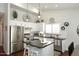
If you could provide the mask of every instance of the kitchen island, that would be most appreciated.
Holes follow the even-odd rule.
[[[28,49],[28,55],[31,56],[54,56],[54,49],[53,45],[54,47],[54,42],[48,41],[41,43],[40,44],[40,40],[36,39],[34,41],[33,39],[30,43],[24,42],[24,48]]]
[[[63,42],[62,41],[66,39],[61,37],[56,37],[51,35],[44,35],[43,37],[42,35],[34,35],[33,38],[34,41],[31,41],[31,44],[30,45],[32,48],[31,49],[34,47],[36,48],[34,50],[43,50],[44,52],[43,53],[45,53],[46,55],[52,56],[51,55],[54,55],[54,50],[58,51],[62,53],[62,51],[64,51],[64,49],[62,48],[63,45],[62,44]],[[25,39],[29,39],[30,38],[30,36],[28,36],[26,37],[26,35],[24,36]],[[58,43],[58,42],[55,42],[57,40],[57,41],[60,41],[60,45],[58,45],[54,43]],[[50,54],[46,54],[48,51]],[[26,41],[27,43],[29,40]],[[53,54],[51,54],[53,52]],[[40,53],[37,53],[40,54]],[[47,51],[45,52],[45,51]],[[43,55],[41,54],[41,55]],[[50,42],[50,43],[49,43]],[[45,48],[45,49],[44,48]],[[50,49],[51,48],[51,49]],[[46,50],[47,49],[47,50]],[[52,50],[53,50],[53,51]],[[51,54],[51,55],[50,54]]]

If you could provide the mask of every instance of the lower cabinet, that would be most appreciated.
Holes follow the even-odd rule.
[[[28,55],[33,56],[54,56],[54,45],[52,44],[50,45],[49,45],[43,48],[39,48],[31,46],[29,46],[29,48]]]

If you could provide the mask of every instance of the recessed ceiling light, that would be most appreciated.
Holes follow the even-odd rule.
[[[57,3],[55,6],[56,7],[58,7]]]
[[[47,8],[47,6],[44,7]]]

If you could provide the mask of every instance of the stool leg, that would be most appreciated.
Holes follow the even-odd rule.
[[[25,57],[26,53],[26,49],[24,49],[24,52],[23,54]]]

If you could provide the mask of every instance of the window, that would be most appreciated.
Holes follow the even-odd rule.
[[[46,31],[45,29],[46,33],[52,33],[52,25],[50,24],[46,24]]]
[[[60,34],[60,24],[53,24],[53,29],[52,27],[53,33],[54,34]]]

